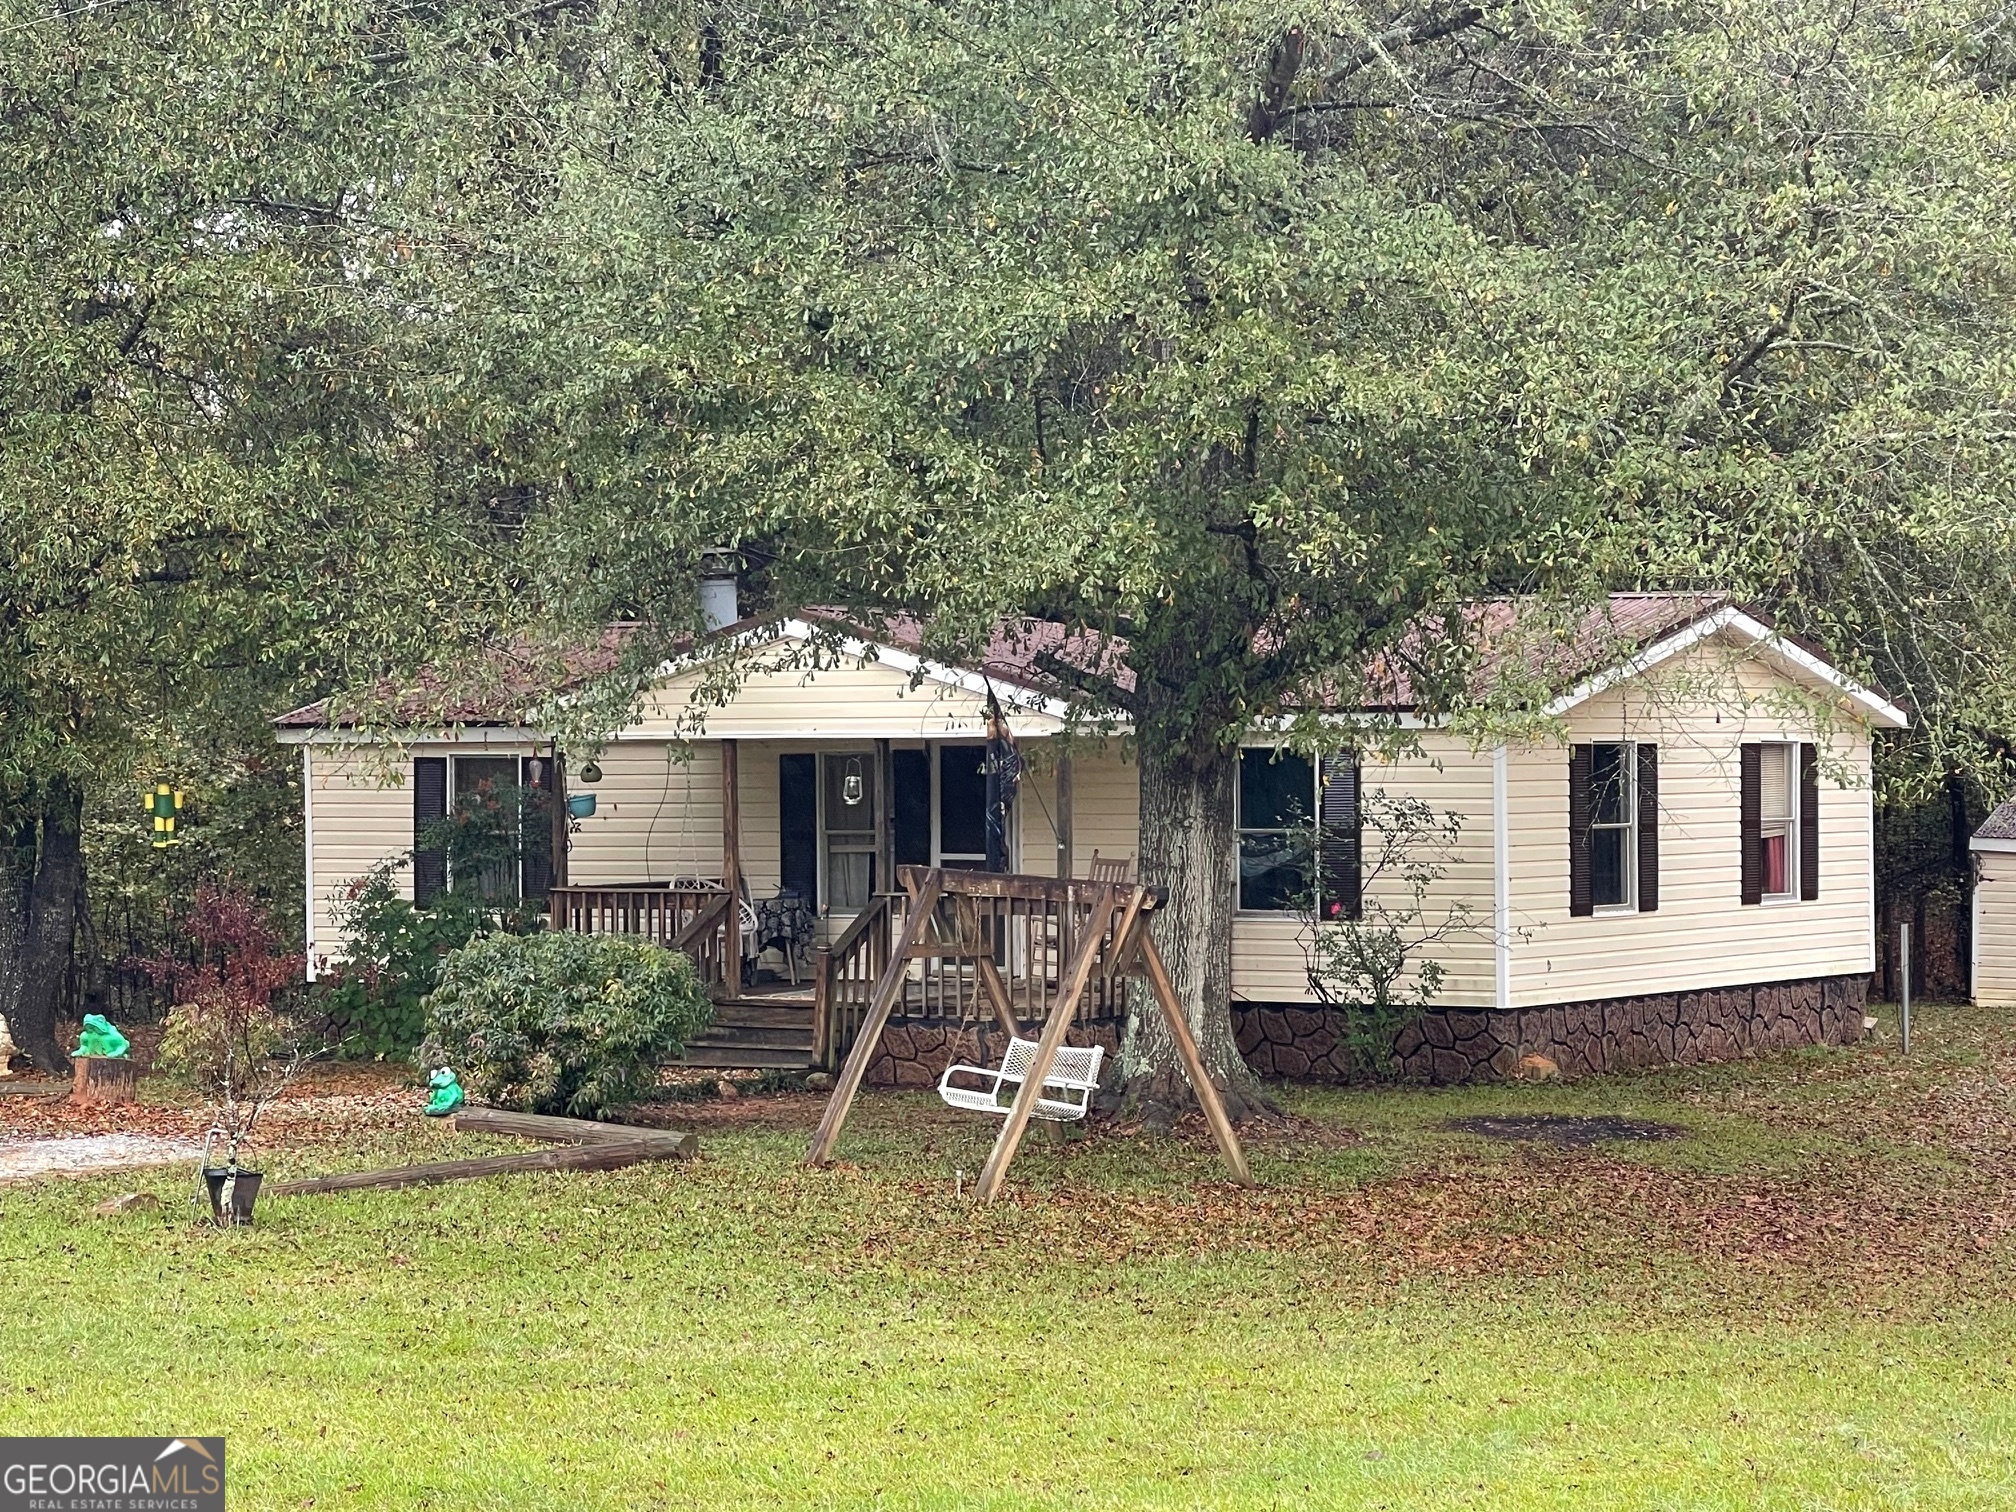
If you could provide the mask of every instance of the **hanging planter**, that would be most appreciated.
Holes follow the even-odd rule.
[[[590,793],[569,795],[566,800],[566,808],[570,818],[581,819],[594,815],[597,810],[597,795]]]

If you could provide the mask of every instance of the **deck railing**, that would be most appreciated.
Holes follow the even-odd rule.
[[[1094,910],[1089,885],[973,872],[969,888],[951,882],[934,907],[931,938],[939,944],[959,942],[958,954],[920,956],[908,962],[902,993],[891,1016],[898,1021],[951,1022],[992,1021],[995,1013],[986,977],[997,980],[1015,1018],[1030,1033],[1039,1025],[1063,967]],[[814,975],[814,1054],[823,1064],[835,1064],[850,1049],[912,905],[908,895],[877,898],[832,945],[817,952]],[[1112,959],[1110,939],[1102,944],[1097,967],[1073,1011],[1081,1026],[1125,1019],[1128,963]]]
[[[689,954],[709,990],[719,992],[726,984],[724,947],[725,921],[731,895],[721,889],[641,885],[616,888],[554,887],[549,894],[551,928],[579,933],[637,936]]]

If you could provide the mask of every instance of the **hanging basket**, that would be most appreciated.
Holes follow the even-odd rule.
[[[566,800],[567,812],[571,818],[580,819],[592,816],[597,811],[597,794],[571,794]]]

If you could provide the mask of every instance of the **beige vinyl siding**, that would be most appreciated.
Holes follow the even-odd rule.
[[[1460,824],[1459,838],[1424,905],[1422,924],[1431,928],[1458,917],[1465,921],[1459,932],[1436,945],[1434,953],[1447,974],[1435,1002],[1440,1006],[1489,1007],[1494,1000],[1491,754],[1430,731],[1421,737],[1419,750],[1387,763],[1366,761],[1361,780],[1368,799],[1379,789],[1393,797],[1419,797],[1439,816],[1454,814]],[[1294,914],[1240,913],[1235,918],[1233,937],[1233,992],[1235,999],[1266,1002],[1313,1001],[1307,978],[1310,948],[1306,925]],[[1396,912],[1410,907],[1411,890],[1400,879],[1390,877],[1368,887],[1368,897],[1383,897]],[[1368,827],[1364,840],[1368,862],[1378,841]]]
[[[1053,764],[1041,751],[1040,742],[1026,742],[1023,747],[1025,766],[1019,786],[1013,824],[1018,869],[1026,873],[1052,877],[1058,872],[1058,857],[1055,818],[1057,811],[1056,775]]]
[[[2016,1007],[2016,853],[1979,853],[1979,879],[1976,897],[1974,1001],[1981,1006]]]
[[[309,925],[311,959],[319,962],[344,959],[348,947],[334,913],[352,885],[373,868],[396,857],[401,863],[394,875],[402,897],[412,898],[410,854],[414,841],[411,777],[415,757],[532,755],[532,745],[435,742],[418,742],[407,748],[351,747],[323,743],[303,747],[310,752]]]
[[[1513,1007],[1869,971],[1872,966],[1872,817],[1868,731],[1854,722],[1816,738],[1809,721],[1775,699],[1772,675],[1752,664],[1730,672],[1755,699],[1747,710],[1726,694],[1634,682],[1600,695],[1571,711],[1568,741],[1655,741],[1659,748],[1659,909],[1575,918],[1569,914],[1568,751],[1562,747],[1526,748],[1509,753]],[[1832,748],[1820,779],[1820,897],[1744,906],[1740,896],[1740,746],[1747,741],[1812,741]]]
[[[379,751],[307,746],[311,813],[309,928],[311,957],[317,963],[342,959],[348,951],[333,914],[352,883],[384,861],[410,851],[413,839],[413,806],[409,764],[390,767]],[[402,896],[411,897],[411,865],[402,865],[396,875]]]
[[[1095,851],[1106,859],[1130,858],[1135,861],[1135,875],[1139,875],[1139,782],[1136,764],[1124,757],[1116,740],[1102,747],[1082,746],[1073,756],[1073,836],[1074,870],[1078,876],[1086,876]]]
[[[749,672],[727,707],[710,704],[704,675],[695,672],[671,680],[647,696],[639,721],[624,733],[627,739],[686,734],[715,738],[783,738],[820,741],[842,738],[939,739],[985,739],[987,732],[987,705],[982,693],[929,680],[913,687],[907,672],[874,661],[864,666],[852,660],[821,667],[759,667]],[[1016,733],[1037,735],[1058,728],[1056,719],[1013,710],[1012,689],[1000,690]]]
[[[720,746],[716,742],[614,742],[596,757],[603,774],[598,784],[585,784],[575,769],[566,774],[570,794],[594,794],[597,812],[570,825],[567,877],[571,885],[591,887],[666,880],[683,875],[718,877],[723,868]]]

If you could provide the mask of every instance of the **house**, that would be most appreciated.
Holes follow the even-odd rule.
[[[1975,833],[1970,842],[1975,868],[1971,931],[1973,1002],[1983,1006],[2016,1006],[2016,798],[2000,805]]]
[[[1456,828],[1426,899],[1435,918],[1461,922],[1434,945],[1442,989],[1398,1043],[1409,1070],[1444,1083],[1505,1075],[1526,1055],[1548,1056],[1569,1074],[1859,1038],[1873,951],[1872,735],[1907,723],[1901,709],[1720,595],[1617,595],[1561,647],[1571,669],[1549,707],[1552,736],[1481,748],[1408,706],[1404,690],[1324,717],[1406,728],[1411,750],[1314,761],[1261,734],[1242,752],[1232,984],[1239,1047],[1264,1075],[1327,1078],[1346,1071],[1337,1021],[1310,986],[1311,883],[1329,916],[1349,918],[1393,878],[1365,879],[1365,813],[1378,795],[1416,797]],[[504,713],[368,742],[315,705],[280,717],[279,738],[301,747],[308,812],[308,955],[341,956],[332,908],[353,877],[407,853],[459,796],[516,780],[593,811],[554,825],[501,887],[549,895],[555,927],[646,932],[694,952],[723,998],[721,1059],[797,1065],[842,1054],[905,903],[893,880],[904,865],[967,867],[1067,878],[1139,854],[1139,787],[1121,728],[1095,739],[1074,728],[1072,696],[1041,668],[1102,651],[1047,623],[1003,626],[971,667],[934,662],[902,621],[871,631],[812,614],[724,625],[714,643],[741,645],[749,669],[726,702],[710,704],[707,662],[667,664],[636,717],[589,761],[570,761],[542,731]],[[973,979],[916,969],[871,1078],[923,1085],[976,1021]],[[1042,979],[1037,926],[1001,915],[988,928],[1026,978]],[[1111,1042],[1124,1011],[1125,982],[1101,983],[1081,1010],[1080,1033]],[[409,895],[443,885],[442,859],[421,849],[399,872]],[[778,903],[803,908],[804,953],[782,947]],[[1295,860],[1308,818],[1320,815],[1316,880]]]

